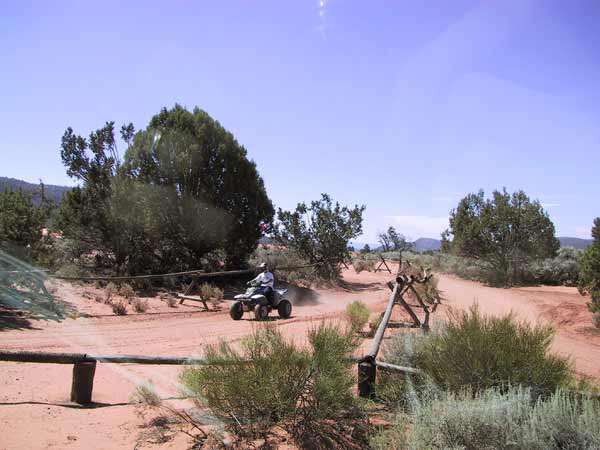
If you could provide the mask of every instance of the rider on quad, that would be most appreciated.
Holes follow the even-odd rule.
[[[262,270],[260,274],[252,280],[246,284],[251,286],[254,285],[258,286],[254,294],[260,294],[264,295],[270,304],[273,304],[274,296],[274,275],[269,269],[267,264],[264,262],[259,265],[259,268]]]
[[[230,315],[233,320],[240,320],[245,312],[253,311],[257,320],[262,320],[266,319],[271,311],[276,310],[281,318],[286,319],[291,317],[292,309],[292,304],[286,297],[288,290],[284,289],[274,290],[274,277],[265,262],[260,265],[261,272],[257,277],[247,283],[250,286],[245,293],[236,295],[230,309]]]

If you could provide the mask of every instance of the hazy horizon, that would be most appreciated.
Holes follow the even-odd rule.
[[[90,2],[16,2],[7,4],[0,20],[0,48],[5,58],[0,94],[5,101],[0,111],[3,127],[1,175],[36,183],[40,179],[49,184],[73,185],[60,161],[60,138],[68,125],[84,136],[111,120],[144,128],[159,109],[179,103],[189,108],[200,107],[230,130],[256,163],[275,206],[290,209],[325,192],[343,204],[366,204],[364,231],[358,242],[377,242],[376,234],[391,225],[412,238],[436,238],[447,225],[448,213],[468,192],[523,189],[531,198],[539,199],[555,223],[557,235],[589,238],[593,219],[600,215],[600,190],[597,182],[600,165],[600,29],[600,5],[593,1],[451,2],[371,2],[367,4],[340,0],[329,1],[196,4],[188,2],[102,2],[102,8]]]

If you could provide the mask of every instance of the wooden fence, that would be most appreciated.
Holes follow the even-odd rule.
[[[27,363],[64,364],[73,364],[70,401],[84,405],[92,404],[92,397],[95,373],[97,363],[163,365],[207,365],[207,360],[199,358],[179,357],[161,357],[137,355],[102,355],[79,353],[62,353],[15,351],[0,351],[0,361]],[[416,369],[375,361],[376,366],[382,370],[409,373],[416,373]],[[352,358],[351,362],[361,362],[362,358]]]
[[[400,264],[395,282],[388,282],[391,292],[387,306],[368,353],[363,358],[352,358],[352,362],[358,363],[358,388],[360,397],[374,397],[377,370],[392,371],[407,374],[419,373],[418,369],[390,364],[377,359],[385,331],[390,324],[392,310],[395,305],[401,305],[409,314],[413,320],[412,327],[428,329],[430,309],[420,297],[412,284],[426,282],[431,275],[425,275],[421,277],[409,276],[402,273]],[[95,372],[97,363],[169,365],[206,364],[204,359],[181,357],[163,357],[132,355],[101,355],[78,353],[24,352],[0,351],[0,361],[7,361],[27,363],[73,364],[73,372],[71,386],[71,401],[84,405],[91,404]],[[239,270],[207,273],[200,271],[190,271],[166,274],[119,277],[62,277],[49,275],[54,278],[75,281],[97,281],[139,279],[180,276],[190,276],[193,284],[199,278],[240,275],[254,273],[255,269]],[[421,322],[403,296],[410,290],[415,295],[420,305],[425,310],[425,319]],[[317,266],[318,263],[303,266],[275,268],[277,270],[292,270]],[[433,311],[438,306],[434,304]]]

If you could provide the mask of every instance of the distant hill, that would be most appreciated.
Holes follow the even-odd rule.
[[[25,192],[35,193],[33,197],[34,201],[39,201],[39,184],[35,184],[12,178],[4,177],[0,177],[0,192],[4,192],[6,190],[16,190],[21,189]],[[48,198],[56,203],[60,202],[64,194],[72,189],[72,187],[54,185],[44,184],[46,197]]]
[[[571,237],[558,237],[557,239],[560,241],[561,247],[572,247],[580,249],[585,249],[593,243],[593,239],[586,239]]]
[[[413,247],[414,251],[421,253],[427,251],[439,251],[441,247],[441,241],[437,239],[429,238],[419,238],[413,242]]]

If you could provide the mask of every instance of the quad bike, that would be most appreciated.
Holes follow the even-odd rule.
[[[273,300],[272,304],[262,293],[256,293],[260,285],[254,283],[243,294],[239,294],[234,297],[235,301],[230,308],[230,315],[233,320],[240,320],[244,312],[253,311],[256,319],[261,320],[267,318],[270,312],[276,308],[280,317],[286,319],[291,316],[292,308],[291,302],[285,298],[288,291],[287,289],[273,289]]]

